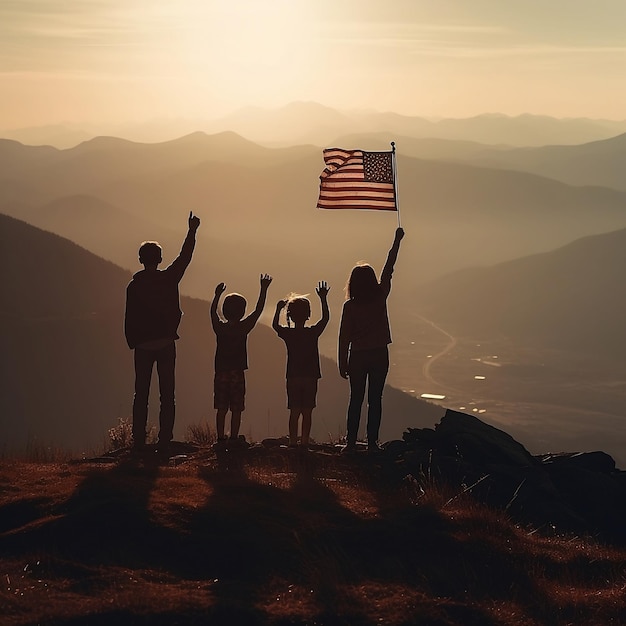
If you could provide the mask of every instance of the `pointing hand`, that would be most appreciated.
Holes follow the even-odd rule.
[[[193,215],[192,211],[190,211],[188,221],[189,230],[193,231],[195,232],[198,228],[200,224],[200,220],[199,217]]]

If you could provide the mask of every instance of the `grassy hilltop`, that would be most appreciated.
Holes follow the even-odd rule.
[[[192,624],[410,624],[449,625],[618,624],[626,620],[626,550],[599,544],[591,538],[559,535],[516,524],[505,513],[483,507],[459,486],[441,484],[430,475],[407,482],[391,482],[385,467],[366,454],[350,458],[334,453],[330,446],[305,454],[277,447],[216,454],[210,447],[186,447],[186,462],[134,459],[126,453],[101,459],[64,463],[3,462],[0,468],[0,546],[2,623],[7,625]]]

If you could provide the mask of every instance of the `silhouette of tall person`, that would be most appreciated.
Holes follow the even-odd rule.
[[[133,405],[133,447],[140,451],[146,443],[146,429],[148,414],[148,400],[153,367],[156,362],[159,383],[160,401],[158,447],[165,450],[173,438],[175,415],[175,369],[176,351],[175,340],[179,339],[178,328],[182,316],[178,285],[191,261],[196,241],[196,233],[201,220],[190,211],[188,222],[188,231],[179,255],[165,270],[159,270],[158,266],[162,260],[162,249],[158,242],[146,241],[139,247],[139,261],[145,268],[136,273],[128,285],[126,293],[125,334],[129,347],[134,350],[135,386]]]
[[[367,424],[368,450],[378,451],[378,438],[382,415],[382,397],[389,364],[388,344],[392,342],[387,307],[387,299],[391,290],[391,280],[404,231],[398,227],[379,281],[373,268],[368,264],[360,263],[352,269],[347,286],[347,299],[343,305],[338,344],[338,363],[340,375],[350,381],[350,397],[347,415],[347,443],[344,451],[351,452],[355,450],[360,421],[361,410],[367,386],[368,405]]]

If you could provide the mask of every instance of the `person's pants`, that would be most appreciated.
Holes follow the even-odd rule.
[[[148,413],[148,400],[153,367],[156,362],[159,384],[160,398],[159,429],[159,443],[172,441],[175,416],[175,369],[176,351],[175,342],[159,350],[148,350],[136,348],[134,352],[135,378],[135,389],[133,405],[133,438],[135,446],[145,444]]]
[[[388,351],[386,347],[357,351],[351,351],[349,356],[348,369],[350,388],[350,398],[347,416],[347,444],[354,444],[357,438],[360,422],[361,408],[364,400],[366,387],[368,400],[367,435],[368,444],[375,445],[378,439],[382,413],[382,398],[385,382],[389,367],[389,358]]]

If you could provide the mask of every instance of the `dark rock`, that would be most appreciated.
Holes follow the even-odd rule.
[[[436,438],[436,433],[434,429],[430,428],[424,428],[420,429],[414,428],[410,428],[403,433],[403,439],[406,443],[411,444],[417,443],[429,447],[433,444]]]
[[[499,464],[509,464],[524,467],[537,466],[537,460],[518,442],[505,432],[487,424],[475,417],[455,411],[449,409],[436,427],[437,440],[441,440],[448,447],[454,447],[461,456],[468,461],[482,465]]]
[[[393,440],[386,442],[382,445],[382,449],[387,456],[394,458],[396,458],[406,452],[407,448],[407,444],[401,440]]]
[[[261,445],[266,448],[274,448],[282,446],[288,446],[289,442],[288,437],[282,437],[278,438],[266,438],[261,441]]]
[[[577,453],[563,453],[555,455],[544,455],[541,459],[542,463],[547,464],[565,464],[594,472],[598,472],[606,474],[611,474],[616,471],[616,465],[614,460],[608,453],[598,451],[593,452]]]
[[[404,460],[399,467],[405,474],[421,480],[425,487],[428,482],[459,490],[459,494],[470,492],[478,500],[489,505],[506,510],[514,519],[540,528],[579,533],[592,534],[612,540],[626,541],[626,472],[616,471],[614,460],[605,452],[567,453],[533,456],[518,442],[506,433],[468,414],[448,410],[435,429],[410,429],[402,435],[408,449],[399,457]]]

